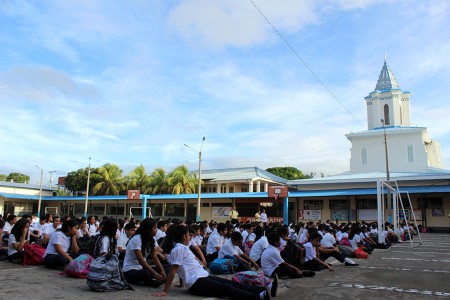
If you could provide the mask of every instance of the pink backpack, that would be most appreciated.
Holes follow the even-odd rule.
[[[24,259],[23,264],[24,266],[33,265],[39,265],[43,264],[43,257],[45,253],[46,249],[41,246],[37,244],[26,244],[24,247]]]
[[[264,287],[268,286],[271,284],[271,280],[265,276],[263,272],[261,271],[242,271],[244,272],[239,272],[234,275],[233,274],[232,281],[239,283],[248,284],[248,285]]]
[[[342,238],[339,242],[338,244],[344,246],[352,247],[351,244],[347,238]]]
[[[82,254],[72,261],[68,265],[65,270],[66,275],[70,277],[81,278],[87,278],[90,269],[90,265],[94,258],[88,254]]]

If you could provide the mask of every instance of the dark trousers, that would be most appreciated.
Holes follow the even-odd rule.
[[[8,256],[8,260],[11,262],[13,260],[22,260],[23,263],[24,255],[24,251],[18,251],[12,254],[13,255]],[[20,261],[19,263],[21,263]]]
[[[208,264],[215,260],[217,257],[218,259],[218,251],[215,252],[210,254],[207,254],[205,258]]]
[[[271,276],[273,277],[275,273],[276,274],[281,277],[286,277],[286,276],[290,278],[301,278],[302,276],[302,275],[295,272],[286,266],[280,265],[274,271]]]
[[[242,284],[231,281],[224,278],[217,277],[211,276],[207,276],[209,277],[199,278],[194,284],[188,291],[190,294],[205,297],[216,297],[218,298],[227,297],[233,300],[252,299],[256,300],[260,300],[260,294],[265,291],[265,287],[259,287]]]
[[[305,262],[304,267],[305,270],[320,271],[326,268],[325,267],[325,266],[318,262],[318,261],[314,259]]]
[[[156,281],[154,276],[149,270],[145,269],[140,269],[142,270],[130,270],[126,272],[124,272],[125,279],[126,279],[128,283],[141,284],[143,284],[147,286],[156,286]],[[161,284],[160,282],[158,286]]]
[[[61,268],[69,264],[69,260],[62,255],[60,254],[47,254],[44,259],[44,263],[45,267],[52,269]],[[73,255],[69,255],[73,258],[77,257],[74,255]]]
[[[345,259],[345,258],[341,253],[335,252],[331,252],[333,253],[320,253],[320,258],[323,262],[324,261],[330,257],[333,257],[342,263],[344,263]]]

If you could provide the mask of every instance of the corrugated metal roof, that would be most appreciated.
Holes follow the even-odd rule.
[[[238,168],[218,169],[206,170],[202,171],[202,180],[209,180],[214,182],[227,181],[233,181],[254,180],[259,178],[264,179],[278,183],[286,183],[286,179],[277,176],[264,170],[257,167],[246,167],[244,168]]]
[[[4,187],[23,188],[28,189],[39,190],[40,189],[40,185],[29,184],[25,183],[20,183],[5,181],[0,181],[0,186]],[[43,184],[42,189],[42,190],[51,191],[52,191],[55,189],[47,187],[46,188]]]

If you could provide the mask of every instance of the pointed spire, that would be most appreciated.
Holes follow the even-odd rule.
[[[381,71],[376,85],[375,90],[382,91],[388,91],[392,89],[398,89],[400,88],[392,72],[387,64],[386,59],[386,54],[385,52],[385,57],[384,64]]]

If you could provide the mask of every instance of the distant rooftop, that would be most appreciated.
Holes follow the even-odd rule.
[[[220,169],[202,170],[202,180],[219,181],[232,181],[247,180],[252,179],[259,178],[271,181],[278,183],[286,183],[286,179],[282,178],[264,170],[255,166],[255,167],[232,168]]]
[[[40,189],[40,185],[36,184],[19,183],[6,181],[0,181],[0,187],[6,187],[31,189],[35,190],[36,189]],[[43,185],[41,189],[51,191],[55,189],[51,188],[50,188]]]

